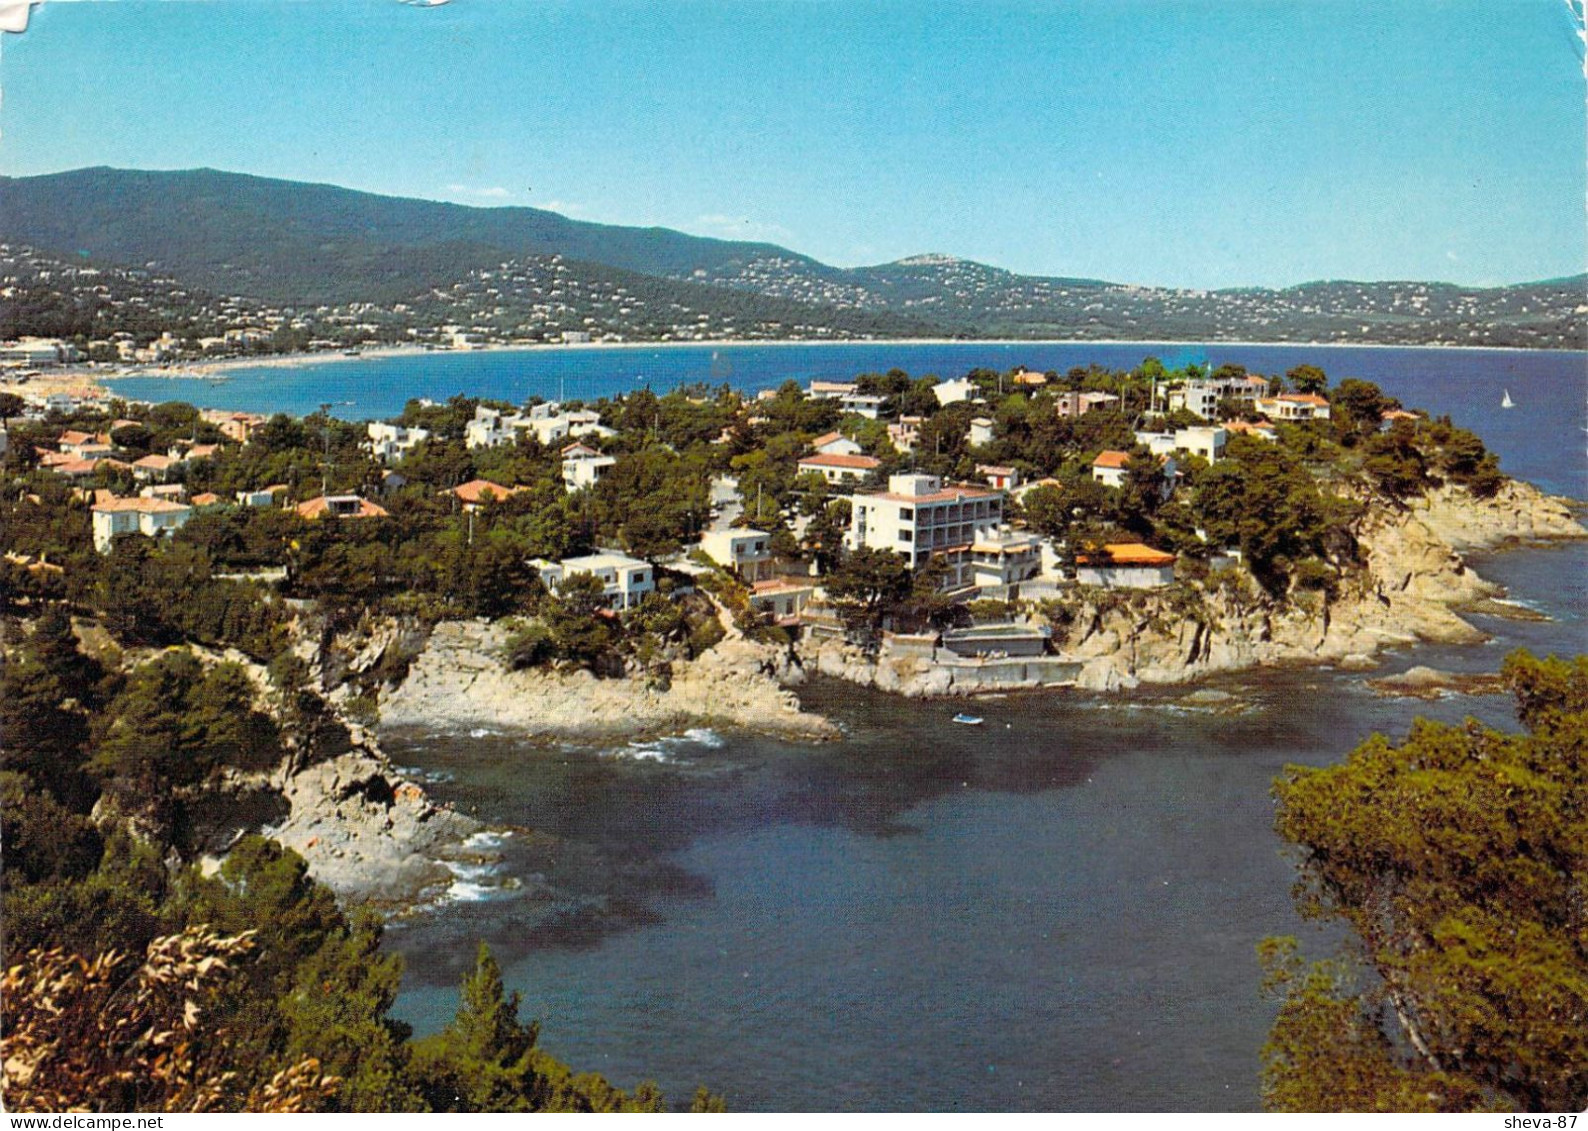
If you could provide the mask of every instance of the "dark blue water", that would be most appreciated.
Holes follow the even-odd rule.
[[[981,701],[984,728],[954,727],[951,704],[911,703],[829,682],[807,689],[806,702],[846,724],[845,742],[814,747],[725,734],[602,750],[538,748],[499,738],[411,737],[387,742],[397,758],[450,776],[435,792],[491,819],[532,826],[541,836],[508,840],[505,873],[546,879],[554,891],[465,902],[395,928],[387,938],[410,962],[399,1013],[423,1031],[442,1025],[456,1007],[456,983],[479,937],[491,942],[553,1052],[628,1085],[650,1076],[681,1098],[702,1082],[725,1091],[734,1108],[769,1110],[1244,1110],[1258,1105],[1258,1055],[1273,1009],[1259,994],[1254,945],[1267,934],[1299,934],[1321,955],[1331,938],[1297,919],[1288,898],[1293,872],[1271,830],[1270,784],[1286,763],[1329,764],[1373,730],[1403,737],[1414,715],[1512,726],[1503,696],[1416,703],[1374,697],[1359,674],[1296,670],[1217,682],[1248,705],[1228,717],[1186,709],[1177,690],[1117,698],[1054,694]],[[1588,645],[1588,544],[1492,556],[1482,568],[1555,618],[1546,623],[1484,622],[1497,639],[1481,647],[1419,650],[1391,657],[1385,671],[1420,662],[1491,671],[1511,646],[1572,653]]]
[[[394,927],[387,938],[410,964],[397,1012],[424,1033],[442,1025],[456,1007],[456,985],[480,938],[490,941],[552,1052],[627,1086],[651,1076],[677,1099],[706,1082],[741,1110],[1244,1110],[1257,1106],[1258,1055],[1273,1009],[1259,997],[1254,945],[1267,934],[1300,933],[1320,952],[1329,941],[1296,919],[1288,895],[1293,872],[1271,830],[1270,782],[1286,763],[1329,764],[1375,729],[1400,737],[1416,714],[1510,725],[1503,696],[1422,703],[1376,698],[1357,673],[1272,672],[1220,683],[1249,705],[1233,717],[1186,710],[1172,691],[1112,700],[1065,694],[984,701],[981,730],[950,725],[951,705],[908,703],[830,683],[811,687],[806,700],[848,728],[845,742],[814,747],[728,734],[600,750],[537,747],[500,737],[392,736],[393,756],[436,775],[434,793],[491,819],[537,831],[508,839],[498,874],[467,877],[443,910]],[[598,348],[452,354],[237,373],[224,385],[144,378],[116,383],[123,395],[261,411],[309,412],[328,400],[344,418],[394,415],[410,396],[584,397],[703,381],[752,389],[891,368],[950,377],[974,367],[1131,367],[1151,353],[1168,363],[1236,361],[1257,372],[1281,372],[1303,362],[1377,382],[1392,394],[1478,431],[1509,471],[1553,491],[1588,499],[1588,354],[1388,348],[1037,344]],[[1386,672],[1417,664],[1490,672],[1513,645],[1568,654],[1588,649],[1588,545],[1479,558],[1479,570],[1553,618],[1543,623],[1480,620],[1495,641],[1471,648],[1423,648],[1389,657]],[[525,881],[517,893],[492,887],[510,876]],[[1507,388],[1518,407],[1498,409]]]
[[[1169,364],[1237,362],[1255,372],[1281,373],[1303,362],[1319,365],[1335,380],[1353,376],[1373,381],[1408,404],[1451,415],[1458,424],[1476,429],[1499,454],[1506,470],[1552,491],[1588,499],[1588,431],[1588,354],[1578,352],[1508,351],[1326,346],[1246,346],[1176,343],[959,343],[943,345],[848,343],[812,345],[627,348],[574,347],[517,351],[426,354],[285,368],[238,369],[225,384],[162,377],[115,380],[115,391],[130,398],[155,401],[185,399],[215,408],[308,414],[326,402],[344,420],[396,416],[410,397],[444,399],[458,393],[519,403],[531,396],[591,400],[648,385],[659,391],[699,381],[758,391],[791,379],[840,378],[897,367],[915,375],[959,376],[978,365],[1003,370],[1019,365],[1061,372],[1091,363],[1128,370],[1150,354]],[[1501,413],[1498,406],[1508,388],[1518,407]]]

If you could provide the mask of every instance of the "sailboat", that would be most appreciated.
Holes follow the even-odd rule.
[[[1504,391],[1500,408],[1507,409],[1515,407],[1515,402],[1512,400],[1507,387]]]

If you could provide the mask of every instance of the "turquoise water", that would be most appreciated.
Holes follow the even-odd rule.
[[[1266,673],[1214,682],[1248,704],[1235,716],[1186,709],[1172,690],[1113,699],[1061,693],[979,701],[984,728],[953,726],[954,704],[907,702],[826,681],[811,684],[802,697],[846,727],[845,741],[816,747],[700,730],[678,739],[594,749],[534,746],[491,734],[390,736],[392,755],[431,774],[435,794],[490,819],[539,831],[505,839],[497,874],[468,877],[440,910],[394,927],[387,938],[410,964],[397,1012],[423,1033],[446,1023],[476,938],[490,941],[552,1052],[625,1085],[653,1077],[676,1099],[705,1082],[742,1110],[1251,1110],[1258,1104],[1258,1055],[1273,1009],[1259,997],[1254,945],[1264,935],[1297,933],[1319,954],[1332,939],[1298,920],[1288,898],[1293,872],[1271,830],[1270,782],[1286,763],[1329,764],[1374,730],[1402,737],[1416,715],[1512,725],[1506,697],[1472,697],[1420,703],[1374,697],[1359,674],[1321,670]],[[1369,376],[1403,399],[1476,428],[1514,474],[1586,498],[1583,355],[1207,347],[1207,359],[1278,370],[1311,358],[1336,376]],[[1491,672],[1512,646],[1565,654],[1588,650],[1588,545],[1479,557],[1478,569],[1551,618],[1539,624],[1482,619],[1495,640],[1475,647],[1422,647],[1390,656],[1384,672],[1419,664]],[[955,346],[954,364],[1132,364],[1143,348],[1053,347],[1058,353]],[[890,347],[862,363],[816,351],[828,376],[890,365],[928,372],[936,347]],[[755,365],[804,355],[756,350]],[[1519,407],[1497,409],[1507,387]]]
[[[1588,498],[1588,466],[1581,457],[1588,437],[1588,354],[1577,352],[1505,351],[1323,346],[1240,346],[1186,343],[1087,344],[1083,343],[960,343],[941,345],[849,343],[817,345],[626,348],[574,347],[505,352],[444,353],[234,371],[225,383],[165,378],[130,378],[113,382],[119,395],[151,401],[182,399],[221,409],[308,414],[326,402],[344,420],[396,416],[410,397],[444,399],[457,393],[520,402],[530,397],[593,399],[647,386],[660,391],[695,382],[728,383],[745,390],[774,387],[789,379],[836,378],[899,367],[914,375],[958,376],[978,365],[1003,370],[1018,365],[1061,371],[1091,363],[1127,369],[1152,354],[1169,364],[1238,362],[1259,373],[1282,372],[1304,362],[1320,365],[1336,380],[1350,375],[1375,381],[1404,401],[1451,414],[1457,423],[1476,428],[1501,455],[1507,469],[1550,490]],[[1497,407],[1507,387],[1518,407],[1502,414]],[[1579,457],[1567,467],[1551,453],[1568,451]]]

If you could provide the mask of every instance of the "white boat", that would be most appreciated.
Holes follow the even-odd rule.
[[[981,717],[972,715],[965,713],[959,713],[952,717],[951,721],[959,724],[977,726],[982,725],[985,720]]]
[[[1500,408],[1507,409],[1515,407],[1515,403],[1512,399],[1507,388],[1504,391]]]

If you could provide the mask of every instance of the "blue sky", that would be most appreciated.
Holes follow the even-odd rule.
[[[146,168],[212,167],[478,205],[529,204],[596,221],[673,227],[703,235],[770,240],[844,267],[932,250],[1021,271],[1180,286],[1285,285],[1318,278],[1415,278],[1495,285],[1583,271],[1587,153],[1583,66],[1563,0],[1298,0],[1106,0],[1016,4],[874,3],[767,0],[665,4],[464,0],[425,10],[386,0],[49,1],[26,32],[0,45],[0,173],[23,175],[94,165]]]

